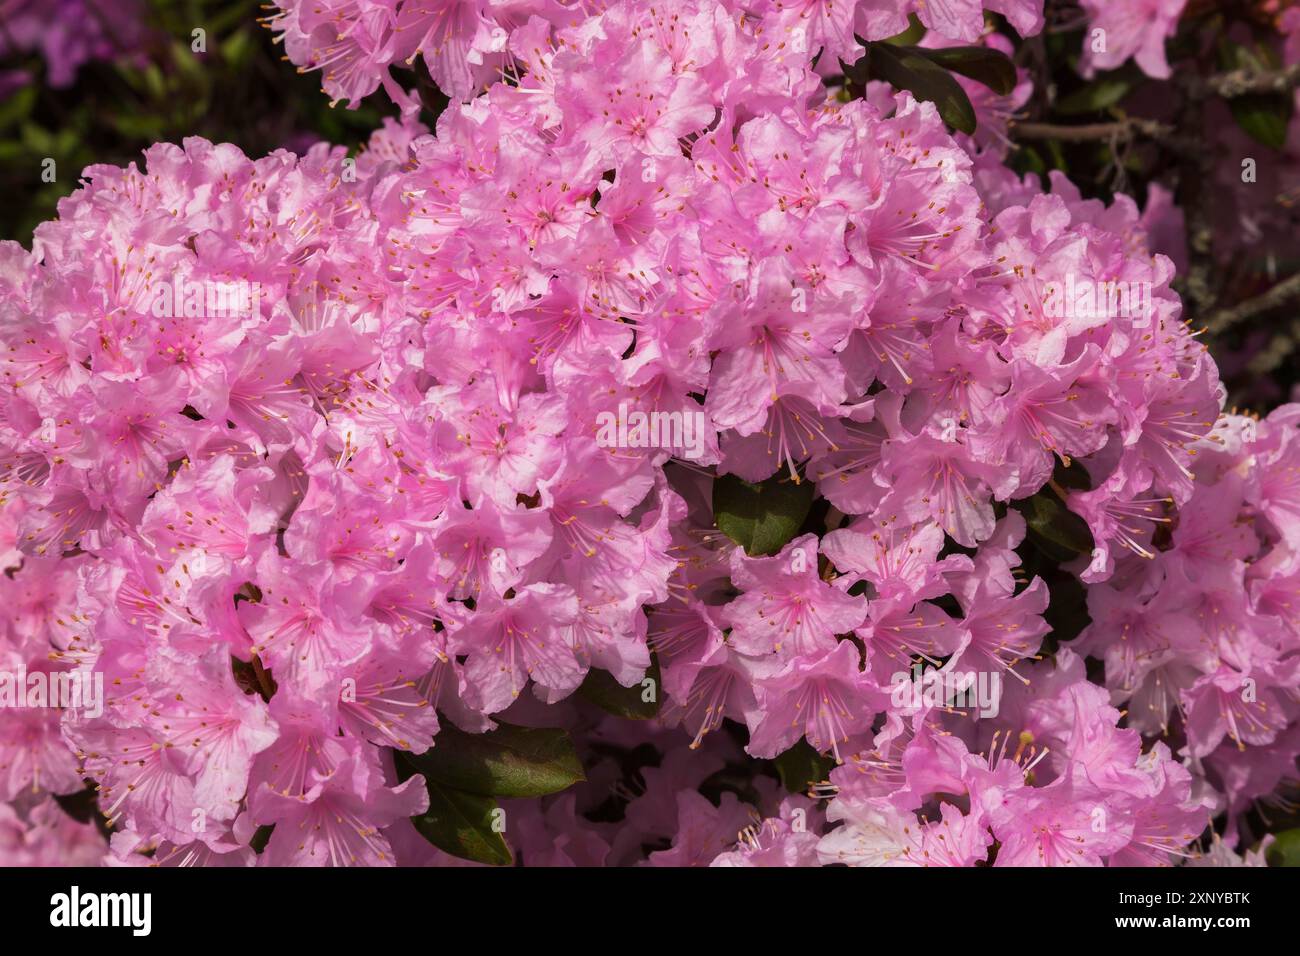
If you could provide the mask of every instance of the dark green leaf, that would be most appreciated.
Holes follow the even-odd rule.
[[[1236,97],[1228,101],[1234,119],[1242,130],[1258,142],[1271,148],[1280,150],[1285,146],[1288,128],[1294,108],[1294,101],[1290,96],[1279,94],[1262,94]]]
[[[255,853],[260,854],[264,851],[275,828],[275,824],[258,826],[250,840],[249,846]]]
[[[1043,615],[1051,630],[1044,640],[1044,649],[1054,652],[1061,642],[1073,640],[1092,622],[1087,609],[1086,591],[1083,584],[1073,575],[1062,571],[1057,567],[1042,569],[1038,576],[1046,576],[1049,594],[1049,605]]]
[[[1252,94],[1229,99],[1228,105],[1236,122],[1247,135],[1264,145],[1279,150],[1285,146],[1289,123],[1294,110],[1294,100],[1290,94]],[[1221,69],[1263,71],[1278,66],[1278,60],[1274,52],[1265,47],[1252,49],[1224,38],[1219,41],[1217,56]]]
[[[976,130],[976,116],[968,97],[956,80],[946,70],[911,48],[897,47],[887,43],[873,43],[868,46],[866,59],[869,78],[883,80],[898,89],[909,90],[917,99],[934,102],[941,117],[951,128],[970,134]]]
[[[1063,114],[1072,115],[1106,110],[1120,102],[1134,88],[1134,83],[1128,78],[1111,75],[1104,76],[1063,98],[1056,103],[1056,109]]]
[[[1031,542],[1050,557],[1060,561],[1072,560],[1080,555],[1091,554],[1094,544],[1090,530],[1082,518],[1068,509],[1052,491],[1045,489],[1029,498],[1016,502],[1015,506],[1025,517]]]
[[[1090,473],[1078,460],[1071,459],[1069,465],[1058,459],[1053,470],[1052,481],[1064,488],[1071,491],[1085,491],[1090,490],[1092,486]]]
[[[513,858],[502,834],[493,829],[494,822],[501,818],[495,801],[489,797],[469,793],[426,780],[430,803],[426,813],[410,818],[417,831],[436,847],[457,857],[498,866],[513,864]]]
[[[928,48],[913,47],[911,51],[923,56],[949,71],[961,74],[986,86],[1001,95],[1008,95],[1015,89],[1017,78],[1014,62],[1005,54],[990,47],[962,46],[964,47]]]
[[[1270,867],[1300,867],[1300,829],[1291,829],[1275,834],[1275,840],[1266,851],[1266,860]]]
[[[809,511],[815,492],[814,484],[807,481],[795,482],[784,471],[756,485],[732,475],[721,476],[714,482],[712,502],[717,527],[751,556],[775,554],[794,537]]]
[[[479,795],[505,797],[536,797],[558,792],[586,778],[569,734],[561,729],[527,728],[504,724],[485,734],[467,734],[444,721],[431,749],[423,754],[403,756],[413,769],[431,780]]]
[[[835,765],[833,759],[820,755],[802,738],[795,746],[777,756],[773,762],[778,772],[782,784],[790,793],[801,793],[807,791],[811,784],[826,780],[830,771]]]
[[[884,42],[896,45],[907,46],[913,46],[922,40],[928,31],[915,14],[909,14],[908,18],[909,24],[905,30],[894,36],[886,38]]]
[[[652,658],[651,665],[642,681],[638,681],[629,687],[624,687],[608,672],[602,669],[592,668],[578,690],[581,695],[610,714],[629,719],[638,720],[651,719],[659,713],[661,694],[661,676],[657,660]],[[645,685],[644,680],[652,680],[654,685]],[[645,697],[653,697],[648,702]]]
[[[6,99],[0,100],[0,129],[4,129],[29,117],[37,98],[37,89],[34,85],[23,87],[11,95]]]
[[[1031,173],[1040,177],[1046,176],[1049,168],[1039,149],[1033,143],[1025,143],[1009,157],[1008,164],[1012,169],[1022,176],[1027,173]]]

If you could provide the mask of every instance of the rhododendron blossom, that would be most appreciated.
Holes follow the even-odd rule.
[[[986,7],[1026,36],[1043,27],[1041,3],[871,1],[850,4],[684,0],[647,4],[283,1],[268,22],[300,69],[319,70],[330,97],[354,102],[378,89],[417,109],[393,70],[418,59],[453,101],[429,130],[408,113],[375,133],[358,162],[328,144],[258,157],[198,137],[154,146],[127,168],[95,164],[27,249],[0,244],[1,667],[30,673],[103,675],[103,710],[19,708],[0,714],[0,852],[6,860],[225,865],[452,865],[463,861],[428,842],[440,753],[492,735],[567,730],[582,762],[571,789],[499,792],[508,850],[528,865],[927,866],[1175,865],[1204,853],[1233,860],[1257,841],[1246,811],[1294,773],[1300,728],[1300,405],[1257,418],[1226,412],[1217,364],[1184,320],[1172,259],[1157,252],[1136,203],[1087,200],[1058,172],[1046,191],[1001,166],[1007,118],[1029,98],[1028,82],[976,104],[993,122],[980,136],[953,135],[934,104],[873,82],[864,99],[838,97],[818,70],[906,27],[915,12],[933,47],[983,42]],[[835,768],[790,790],[759,773],[749,794],[699,790],[728,761],[779,759],[798,746]],[[1127,59],[1160,76],[1163,36],[1182,4],[1149,3],[1139,48],[1113,44],[1099,68]],[[1060,288],[1121,282],[1147,289],[1142,309],[1054,309]],[[112,841],[59,816],[52,799],[89,787]],[[664,754],[629,790],[609,750],[644,744]],[[1025,555],[1066,530],[1084,540],[1046,570]],[[1080,634],[1060,633],[1068,587],[1088,617]],[[237,308],[208,310],[207,291],[248,288]],[[651,708],[645,721],[609,714],[609,697]],[[618,821],[592,813],[614,791],[627,803]],[[937,696],[894,693],[925,671]],[[982,688],[976,707],[952,698],[952,689]]]

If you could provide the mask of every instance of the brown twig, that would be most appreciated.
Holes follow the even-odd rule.
[[[1283,305],[1293,299],[1300,298],[1300,272],[1272,286],[1266,292],[1231,307],[1218,310],[1209,316],[1205,321],[1206,330],[1212,335],[1217,335],[1244,321]],[[1281,357],[1289,353],[1289,349]]]
[[[1257,70],[1245,68],[1217,74],[1204,78],[1204,89],[1211,94],[1227,98],[1233,98],[1252,94],[1283,93],[1300,86],[1300,62],[1279,70]]]
[[[1114,142],[1128,140],[1141,136],[1158,140],[1169,140],[1175,133],[1174,128],[1150,119],[1129,118],[1112,122],[1072,125],[1035,122],[1013,123],[1009,133],[1015,138],[1025,140],[1042,140],[1055,139],[1065,142],[1077,143],[1086,142]]]
[[[1274,335],[1263,349],[1262,349],[1248,362],[1247,369],[1250,374],[1257,377],[1267,376],[1280,366],[1296,349],[1300,342],[1300,318],[1292,322],[1287,330]]]
[[[1221,276],[1214,250],[1215,237],[1213,208],[1217,198],[1211,185],[1214,177],[1213,154],[1200,143],[1176,150],[1177,185],[1176,192],[1177,200],[1185,211],[1185,224],[1188,258],[1188,265],[1180,285],[1194,316],[1210,313],[1218,304]],[[1188,88],[1176,112],[1176,122],[1180,130],[1195,130],[1201,128],[1204,99],[1203,93]]]

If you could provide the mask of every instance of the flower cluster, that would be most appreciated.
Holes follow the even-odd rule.
[[[436,85],[452,98],[468,99],[505,75],[534,69],[551,42],[579,50],[587,41],[574,26],[596,21],[578,7],[553,0],[519,0],[506,4],[475,0],[431,4],[424,0],[375,0],[361,5],[350,0],[276,0],[276,12],[265,20],[300,71],[320,71],[323,91],[334,100],[352,104],[381,88],[396,102],[413,111],[418,106],[391,74],[394,67],[410,66],[419,58]],[[651,7],[637,14],[641,22],[632,25],[669,50],[674,66],[702,69],[689,58],[697,51],[711,57],[715,71],[727,64],[739,65],[743,50],[724,47],[728,37],[739,32],[761,42],[754,48],[781,59],[783,54],[808,62],[820,52],[852,63],[864,50],[858,41],[890,38],[908,29],[910,15],[936,36],[972,44],[985,33],[985,11],[1001,13],[1022,36],[1035,35],[1043,26],[1043,0],[947,0],[943,4],[912,0],[858,0],[841,4],[813,1],[762,0],[743,6],[700,1]],[[544,47],[528,46],[539,37],[540,24],[553,29]]]
[[[1087,19],[1087,36],[1085,40],[1083,70],[1089,77],[1097,70],[1113,70],[1132,58],[1146,76],[1163,79],[1171,77],[1171,70],[1166,58],[1165,43],[1174,33],[1188,0],[1133,0],[1123,3],[1109,3],[1104,0],[1079,0]]]
[[[840,102],[813,67],[819,50],[849,58],[854,37],[893,34],[912,4],[859,4],[853,19],[826,5],[617,2],[595,15],[516,3],[506,24],[484,5],[336,4],[313,0],[275,17],[291,57],[324,69],[331,94],[355,98],[384,83],[391,63],[422,53],[440,84],[463,97],[508,58],[510,77],[442,113],[435,132],[391,120],[357,161],[327,146],[255,159],[200,139],[148,149],[144,169],[96,166],[26,250],[0,246],[0,517],[5,671],[103,678],[102,706],[22,706],[0,718],[0,822],[32,820],[17,853],[82,853],[94,831],[49,823],[51,798],[90,783],[113,832],[112,863],[450,864],[406,822],[429,806],[423,778],[401,762],[502,720],[574,731],[588,779],[547,800],[506,801],[507,839],[526,863],[1013,865],[1169,864],[1191,853],[1217,811],[1229,810],[1226,855],[1246,841],[1237,818],[1295,767],[1300,636],[1300,439],[1293,405],[1263,421],[1224,415],[1216,367],[1182,319],[1170,259],[1151,253],[1146,221],[1132,201],[1090,202],[1059,175],[1048,192],[1001,167],[997,142],[955,141],[931,106],[904,93]],[[1052,566],[1055,581],[1084,582],[1090,624],[1077,640],[1048,624],[1060,591],[1026,567],[1030,540],[1073,521],[1092,542]],[[706,797],[724,766],[780,757],[801,746],[839,765],[807,795],[784,795],[770,775]],[[817,499],[775,543],[739,545],[726,495]],[[648,724],[608,718],[574,692],[600,675],[664,700]],[[915,4],[921,18],[964,40],[983,19],[977,3]],[[626,783],[624,754],[647,742],[662,756]],[[989,4],[1028,31],[1039,26],[1033,3]]]
[[[37,50],[45,60],[48,84],[55,88],[71,86],[81,65],[94,60],[106,60],[137,49],[145,34],[141,0],[3,0],[0,8],[0,56]],[[26,71],[13,71],[0,77],[0,98],[31,80]]]
[[[1227,800],[1229,834],[1235,834],[1238,816],[1294,774],[1300,738],[1295,721],[1300,662],[1295,643],[1300,630],[1300,437],[1296,429],[1298,406],[1288,404],[1261,421],[1241,416],[1225,416],[1208,439],[1197,443],[1193,495],[1175,511],[1121,495],[1099,510],[1095,500],[1100,490],[1078,494],[1072,503],[1095,527],[1137,525],[1126,545],[1131,549],[1109,580],[1087,591],[1091,622],[1076,649],[1105,660],[1105,679],[1115,701],[1128,707],[1128,725],[1148,736],[1167,736],[1175,724],[1190,762]],[[1122,467],[1106,481],[1114,489],[1130,483]],[[1151,520],[1160,522],[1163,540],[1153,541]]]

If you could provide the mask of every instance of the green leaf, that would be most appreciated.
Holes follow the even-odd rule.
[[[1275,840],[1266,851],[1266,861],[1270,867],[1300,867],[1300,829],[1291,829],[1275,834]]]
[[[1040,177],[1046,176],[1049,168],[1040,151],[1033,143],[1024,143],[1008,158],[1008,165],[1021,176],[1028,173],[1034,174]]]
[[[1036,568],[1031,576],[1043,577],[1048,586],[1049,605],[1042,616],[1051,629],[1044,639],[1044,648],[1054,652],[1061,642],[1074,640],[1092,622],[1087,607],[1086,589],[1076,576],[1062,571],[1056,566]],[[1025,564],[1026,575],[1030,577],[1030,566]]]
[[[652,657],[651,664],[642,681],[638,681],[629,687],[624,687],[608,672],[602,669],[592,668],[579,689],[579,693],[588,700],[610,714],[632,720],[642,720],[654,718],[659,713],[661,696],[661,675],[657,660]],[[645,685],[644,680],[652,680],[654,685]],[[646,701],[647,696],[653,696],[652,700]]]
[[[826,780],[830,771],[835,765],[834,760],[818,753],[802,738],[796,745],[776,757],[773,762],[778,772],[782,784],[790,793],[801,793],[807,791],[811,784]]]
[[[29,117],[37,99],[37,88],[33,86],[24,86],[6,99],[0,101],[0,129],[4,129]]]
[[[430,780],[478,795],[505,797],[536,797],[558,792],[586,779],[569,734],[561,729],[529,728],[503,724],[485,734],[467,734],[444,721],[431,749],[420,755],[402,754],[410,766]]]
[[[1246,95],[1229,99],[1228,104],[1235,121],[1247,135],[1264,145],[1279,150],[1285,146],[1289,124],[1294,110],[1294,101],[1291,94],[1275,93]],[[1222,70],[1245,70],[1262,71],[1278,66],[1278,59],[1274,52],[1265,47],[1250,48],[1222,38],[1217,49],[1217,59]]]
[[[1233,98],[1229,102],[1229,107],[1238,126],[1253,139],[1266,146],[1279,150],[1286,146],[1287,132],[1294,108],[1294,101],[1288,96],[1280,94],[1252,94]]]
[[[1088,525],[1080,516],[1069,510],[1052,491],[1045,489],[1030,497],[1014,503],[1015,507],[1022,512],[1026,520],[1029,537],[1033,544],[1050,557],[1058,561],[1072,560],[1080,555],[1092,554],[1094,542]]]
[[[240,29],[221,42],[220,48],[223,59],[232,67],[237,67],[249,56],[252,46],[249,30]]]
[[[1112,75],[1104,76],[1056,102],[1056,110],[1062,114],[1075,115],[1084,113],[1104,111],[1117,104],[1134,88],[1134,83],[1128,78]]]
[[[513,858],[502,834],[493,829],[494,821],[501,819],[496,802],[490,797],[468,793],[425,779],[430,801],[429,809],[423,814],[410,818],[417,831],[436,847],[459,858],[500,866],[513,864]]]
[[[1052,481],[1070,491],[1087,491],[1092,487],[1090,474],[1084,466],[1077,460],[1072,459],[1068,464],[1058,459],[1053,470]]]
[[[894,36],[887,38],[883,41],[894,45],[913,46],[922,40],[928,31],[915,14],[908,14],[908,28]]]
[[[116,132],[127,139],[136,139],[144,141],[151,139],[159,139],[163,137],[165,128],[165,122],[161,117],[154,115],[139,115],[131,113],[121,113],[108,118]]]
[[[155,102],[163,102],[166,97],[166,80],[160,68],[155,63],[149,63],[144,69],[142,79],[144,87],[151,99]]]
[[[1017,81],[1015,65],[1007,55],[998,50],[986,47],[965,46],[928,49],[916,47],[910,49],[949,71],[961,74],[986,86],[1001,95],[1008,95],[1014,91]]]
[[[733,475],[724,475],[715,480],[712,499],[715,521],[718,528],[751,556],[775,554],[794,537],[809,512],[815,492],[813,483],[806,481],[795,482],[783,471],[757,484],[745,481]]]
[[[970,134],[976,130],[976,116],[968,97],[949,72],[912,48],[897,47],[887,43],[873,43],[868,45],[866,58],[868,78],[883,80],[898,89],[908,90],[919,100],[926,100],[935,104],[942,119],[952,128]]]
[[[263,853],[275,828],[275,824],[258,826],[250,840],[249,846],[255,853],[259,854]]]
[[[170,44],[171,62],[175,67],[178,74],[190,81],[196,89],[204,89],[211,80],[204,73],[205,67],[203,62],[208,54],[194,52],[191,47],[191,35],[186,33],[186,43],[175,40]]]
[[[220,5],[206,25],[208,30],[209,37],[219,34],[224,34],[230,29],[242,26],[247,19],[247,13],[240,4],[232,4],[228,5]]]

